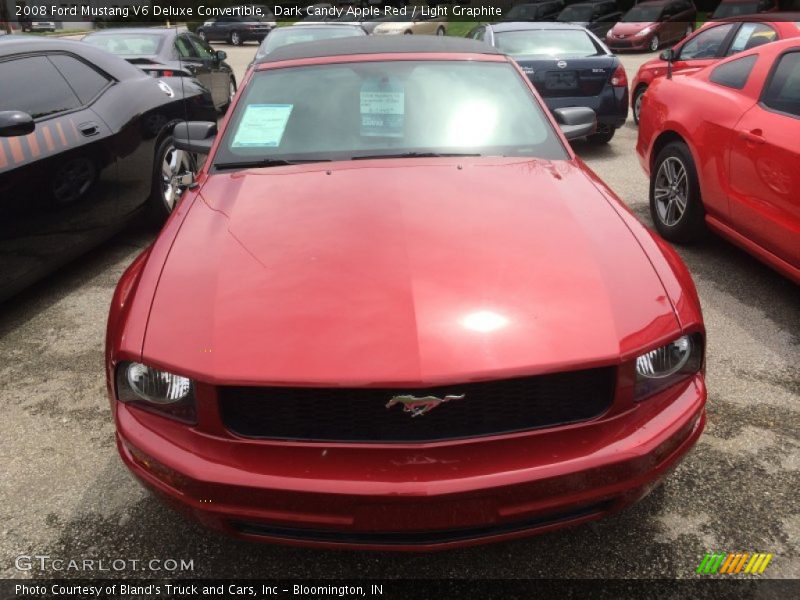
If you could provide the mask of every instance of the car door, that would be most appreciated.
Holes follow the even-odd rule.
[[[175,46],[180,60],[183,67],[191,73],[200,83],[212,93],[212,97],[216,106],[219,106],[219,94],[215,92],[214,86],[215,86],[214,76],[211,63],[203,59],[200,55],[197,49],[191,42],[187,34],[183,33],[175,37]]]
[[[725,56],[730,56],[743,51],[749,50],[773,41],[777,40],[778,36],[777,31],[771,26],[765,23],[749,22],[742,23],[725,52]]]
[[[800,50],[793,49],[780,55],[768,76],[759,101],[746,112],[736,126],[730,157],[729,170],[731,185],[731,220],[736,229],[772,253],[796,268],[800,267],[800,144]]]
[[[210,40],[225,41],[227,40],[231,22],[231,17],[227,17],[223,16],[215,20],[210,30],[212,37],[209,37]]]
[[[730,40],[734,35],[739,25],[734,23],[720,23],[701,30],[695,34],[678,48],[676,59],[673,63],[673,72],[692,70],[696,71],[715,62],[725,54],[730,45]]]
[[[232,71],[224,62],[218,59],[216,51],[207,43],[194,34],[188,33],[187,37],[194,47],[196,52],[199,57],[209,69],[212,83],[211,92],[216,106],[222,106],[228,102],[229,84],[231,80]]]
[[[106,237],[121,221],[116,204],[118,179],[110,129],[92,109],[94,100],[113,81],[71,54],[53,53],[13,57],[0,61],[0,110],[19,110],[29,114],[35,119],[35,130],[27,136],[0,138],[0,296],[6,297]],[[74,68],[77,62],[83,69]]]

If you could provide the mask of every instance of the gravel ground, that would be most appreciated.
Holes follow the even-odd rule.
[[[702,300],[708,331],[709,425],[699,444],[659,490],[628,511],[599,522],[525,540],[423,556],[304,550],[233,541],[189,523],[146,494],[125,470],[116,454],[104,385],[103,350],[107,309],[115,283],[126,266],[151,240],[150,232],[133,228],[0,308],[0,394],[4,411],[0,424],[0,458],[5,474],[0,492],[0,567],[3,577],[28,577],[42,574],[14,569],[14,556],[42,554],[63,558],[194,559],[194,576],[263,577],[645,577],[690,577],[706,550],[774,552],[768,576],[800,578],[800,509],[796,500],[800,482],[800,415],[800,306],[798,288],[737,249],[713,237],[695,247],[678,249],[692,271]],[[576,144],[577,151],[645,223],[651,223],[647,208],[647,182],[634,155],[636,129],[629,123],[606,148]],[[255,50],[254,43],[238,48],[223,46],[240,75]],[[647,56],[623,57],[630,77]]]

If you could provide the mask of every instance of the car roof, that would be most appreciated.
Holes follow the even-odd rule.
[[[487,25],[496,33],[514,31],[537,30],[584,30],[584,28],[578,25],[570,23],[550,22],[519,22],[512,21]]]
[[[122,33],[149,34],[153,34],[166,36],[175,35],[178,33],[184,33],[187,31],[184,27],[182,31],[177,31],[176,28],[162,28],[154,27],[150,28],[142,27],[129,27],[125,28],[116,28],[101,30],[96,30],[88,33],[83,37],[105,35],[114,35]]]
[[[639,2],[632,7],[633,9],[637,6],[660,6],[664,5],[669,4],[676,0],[646,0],[642,2]]]
[[[485,43],[465,38],[436,36],[359,36],[292,44],[281,47],[256,61],[256,64],[305,59],[365,54],[380,54],[407,53],[420,54],[427,53],[482,54],[497,55],[502,54],[493,47]]]
[[[800,13],[796,12],[769,12],[765,13],[757,13],[728,17],[720,19],[715,19],[714,22],[746,22],[750,21],[765,22],[800,22]]]
[[[65,52],[84,58],[117,79],[144,76],[144,72],[121,58],[93,45],[79,41],[28,35],[8,35],[0,46],[0,59],[19,54],[50,52]]]

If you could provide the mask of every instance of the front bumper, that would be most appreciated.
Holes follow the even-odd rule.
[[[704,427],[706,391],[702,374],[613,416],[573,425],[495,437],[428,444],[344,444],[262,441],[215,435],[118,403],[116,412],[118,449],[124,462],[145,485],[178,509],[213,528],[244,539],[326,547],[352,547],[382,550],[429,550],[515,538],[599,518],[644,497],[693,445]]]
[[[614,52],[621,51],[649,51],[649,47],[652,37],[651,35],[640,38],[630,37],[621,39],[606,37],[605,42],[608,47]]]

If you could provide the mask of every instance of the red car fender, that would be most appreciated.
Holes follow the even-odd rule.
[[[153,244],[140,253],[124,272],[116,286],[109,312],[106,331],[106,342],[105,359],[107,375],[107,389],[113,414],[115,406],[115,396],[112,388],[114,379],[113,375],[116,365],[122,360],[141,360],[142,351],[149,313],[164,263],[174,240],[193,203],[198,196],[197,189],[188,191],[167,220],[161,233]]]
[[[660,280],[680,324],[683,332],[695,331],[705,333],[699,296],[688,268],[674,249],[654,232],[640,222],[627,205],[620,200],[608,186],[587,167],[585,168],[593,174],[592,180],[595,186],[602,194],[624,222],[648,257],[652,266]]]

